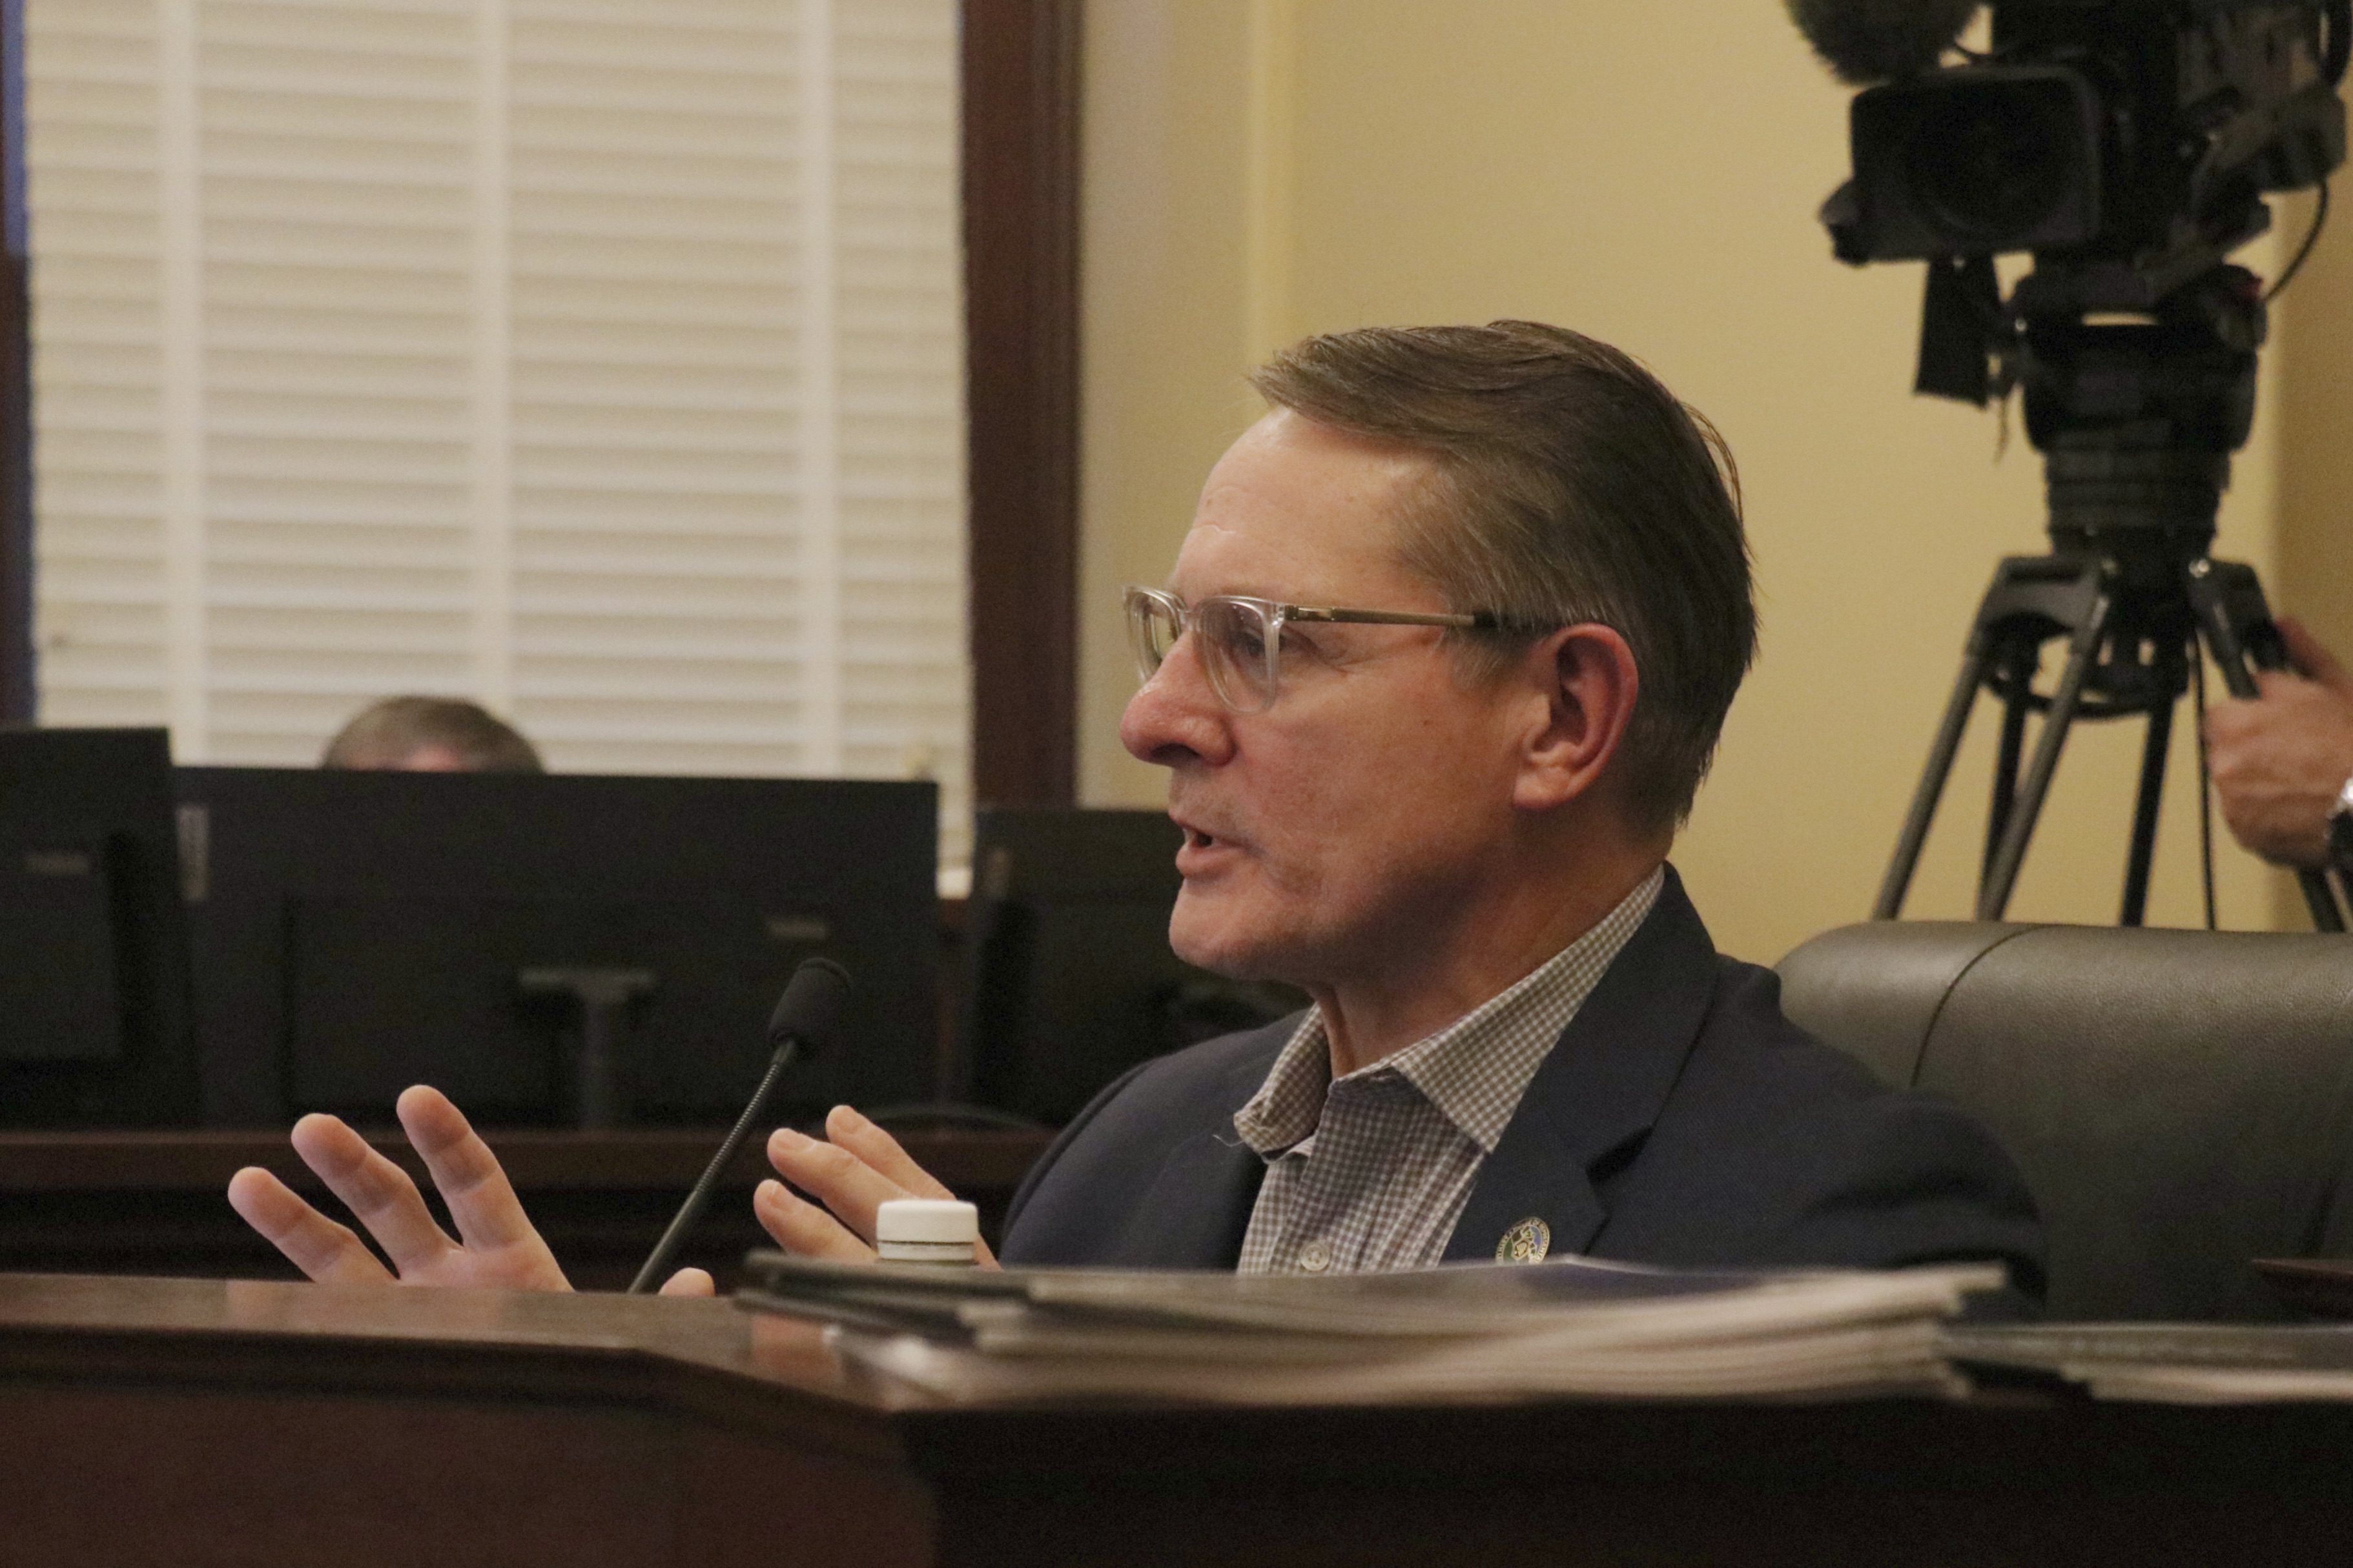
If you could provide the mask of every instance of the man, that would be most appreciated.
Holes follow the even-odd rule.
[[[2332,863],[2353,868],[2353,676],[2298,623],[2283,616],[2278,623],[2291,658],[2292,671],[2256,671],[2260,698],[2218,704],[2207,717],[2209,765],[2229,828],[2244,848],[2282,865],[2317,868]]]
[[[1746,545],[1721,441],[1627,355],[1557,328],[1504,321],[1489,327],[1369,331],[1307,340],[1254,378],[1272,406],[1212,471],[1166,589],[1129,591],[1130,626],[1145,680],[1122,725],[1131,752],[1169,769],[1184,880],[1169,934],[1180,956],[1227,974],[1300,984],[1316,1003],[1303,1016],[1147,1062],[1104,1093],[1058,1139],[1015,1200],[1007,1261],[1331,1272],[1577,1252],[1662,1264],[1893,1266],[1959,1258],[2004,1259],[2025,1291],[2040,1290],[2039,1235],[2031,1200],[1992,1140],[1948,1105],[1887,1089],[1781,1019],[1770,973],[1718,958],[1665,859],[1755,646]],[[463,1247],[439,1237],[406,1179],[324,1118],[297,1127],[296,1143],[412,1277],[560,1283],[480,1144],[438,1096],[415,1089],[401,1108],[469,1236]],[[754,1196],[763,1226],[788,1250],[869,1258],[874,1207],[889,1196],[940,1193],[884,1133],[842,1108],[819,1141],[780,1130],[768,1150],[781,1175]],[[382,1277],[362,1247],[258,1171],[231,1188],[240,1210],[316,1278]]]
[[[520,732],[472,701],[418,696],[396,696],[375,702],[353,716],[330,742],[319,764],[329,769],[395,771],[539,773],[545,771],[537,751]]]

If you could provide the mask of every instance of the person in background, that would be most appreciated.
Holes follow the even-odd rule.
[[[388,698],[370,705],[350,720],[328,745],[319,765],[331,769],[444,772],[540,773],[546,771],[535,748],[520,732],[478,705],[469,700],[411,695]]]

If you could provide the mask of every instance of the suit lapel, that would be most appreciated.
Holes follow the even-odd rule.
[[[1233,1268],[1265,1170],[1261,1157],[1229,1131],[1222,1134],[1198,1134],[1174,1150],[1129,1225],[1116,1259],[1123,1266],[1169,1268]]]
[[[1117,1250],[1116,1261],[1122,1266],[1176,1268],[1234,1268],[1265,1172],[1264,1161],[1234,1131],[1230,1117],[1257,1092],[1274,1059],[1299,1023],[1295,1015],[1261,1030],[1262,1042],[1245,1050],[1222,1078],[1212,1127],[1184,1141],[1172,1151],[1128,1222]]]
[[[1716,966],[1713,945],[1671,866],[1653,908],[1546,1056],[1493,1152],[1483,1163],[1444,1255],[1447,1261],[1492,1261],[1504,1233],[1525,1218],[1545,1221],[1555,1254],[1584,1251],[1609,1217],[1589,1178],[1596,1162],[1649,1131],[1679,1076],[1712,997]]]

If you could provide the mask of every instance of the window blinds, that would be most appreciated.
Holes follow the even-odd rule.
[[[26,106],[36,380],[37,630],[42,721],[55,724],[170,724],[181,760],[304,764],[358,705],[398,690],[470,695],[514,720],[559,769],[939,777],[953,851],[968,808],[955,0],[27,0]]]

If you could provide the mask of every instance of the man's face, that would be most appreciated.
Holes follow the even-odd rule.
[[[1381,973],[1440,936],[1478,888],[1510,871],[1515,744],[1532,712],[1526,686],[1505,678],[1484,687],[1464,686],[1438,627],[1294,624],[1285,633],[1303,646],[1270,709],[1245,714],[1226,710],[1208,688],[1193,636],[1185,636],[1126,708],[1121,736],[1132,754],[1171,769],[1170,814],[1187,834],[1176,863],[1185,879],[1169,932],[1178,955],[1223,973],[1320,986]],[[1434,473],[1429,458],[1366,443],[1280,410],[1247,431],[1212,470],[1167,586],[1188,603],[1217,593],[1349,608],[1445,611],[1441,595],[1393,560],[1394,520]]]

